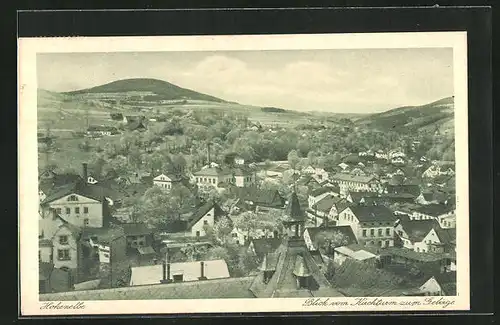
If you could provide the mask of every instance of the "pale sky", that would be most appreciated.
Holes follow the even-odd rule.
[[[327,111],[341,113],[371,113],[408,105],[420,105],[453,95],[453,53],[451,48],[409,49],[312,50],[185,52],[135,52],[38,54],[37,59],[38,88],[54,91],[71,91],[95,86],[124,78],[154,78],[170,82],[179,86],[243,104],[261,106],[272,106],[303,111]]]

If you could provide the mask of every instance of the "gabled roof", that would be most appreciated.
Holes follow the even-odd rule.
[[[443,229],[438,226],[438,227],[435,228],[436,233],[440,240],[443,244],[449,245],[454,243],[456,239],[456,229],[454,228],[447,229]]]
[[[97,240],[93,241],[102,244],[108,244],[114,240],[125,236],[124,229],[120,226],[109,228],[94,228],[86,227],[82,229],[82,238],[86,238],[97,237]]]
[[[351,206],[349,207],[354,214],[360,222],[381,221],[394,221],[397,219],[392,210],[382,205],[378,205],[374,206]]]
[[[43,204],[49,203],[53,201],[72,194],[76,194],[102,202],[104,197],[105,196],[101,187],[100,186],[87,184],[81,180],[64,186],[60,187],[45,198],[42,203]]]
[[[218,204],[212,201],[208,201],[197,208],[195,212],[191,217],[188,222],[187,228],[189,229],[193,226],[201,219],[213,208],[214,208],[214,221],[217,221],[218,219],[226,214],[221,208]]]
[[[402,216],[399,218],[402,227],[409,237],[412,242],[421,242],[429,233],[433,229],[439,228],[439,224],[434,220],[412,220],[407,216]]]
[[[350,190],[349,195],[353,201],[353,203],[359,203],[363,198],[367,199],[366,198],[378,197],[378,194],[371,192],[357,192],[351,191]]]
[[[126,128],[131,131],[142,129],[146,129],[146,127],[143,123],[142,120],[133,120],[127,124]]]
[[[340,266],[336,268],[335,273],[332,280],[332,284],[339,288],[339,291],[344,292],[350,296],[354,296],[348,292],[350,292],[352,288],[356,288],[359,294],[354,295],[359,297],[366,296],[373,296],[384,295],[380,293],[384,291],[394,290],[400,288],[404,285],[404,279],[383,269],[377,268],[369,263],[367,263],[353,259],[346,259]]]
[[[268,190],[256,187],[257,186],[250,186],[252,187],[235,188],[237,195],[241,200],[246,201],[253,201],[254,205],[270,207],[282,208],[285,204],[285,199],[281,196],[277,190]]]
[[[258,298],[298,297],[309,297],[313,296],[324,297],[329,297],[344,296],[332,287],[309,252],[303,241],[292,244],[284,241],[276,251],[277,258],[276,269],[274,273],[266,284],[262,272],[256,275],[250,287],[250,291]],[[309,276],[308,281],[308,288],[297,288],[296,276]]]
[[[321,187],[312,191],[311,190],[310,196],[315,197],[319,196],[325,193],[331,192],[332,190],[332,188],[328,187]]]
[[[329,194],[328,194],[320,200],[313,205],[312,208],[314,210],[321,211],[327,213],[331,210],[334,205],[340,201],[344,200],[343,199],[339,197],[334,197],[333,195]]]
[[[434,277],[439,284],[446,295],[452,296],[456,295],[456,272],[442,272],[444,273],[439,273],[434,275]]]

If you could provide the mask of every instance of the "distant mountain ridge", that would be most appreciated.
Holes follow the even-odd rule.
[[[453,130],[454,120],[454,97],[448,97],[420,106],[406,106],[393,109],[380,113],[373,114],[362,118],[355,122],[361,125],[367,125],[381,129],[390,129],[407,132],[420,131],[432,131],[437,129],[441,132],[448,133]]]
[[[160,98],[166,100],[173,100],[186,99],[207,101],[225,103],[226,101],[222,99],[209,95],[197,92],[189,89],[183,88],[163,80],[148,78],[133,78],[129,79],[124,79],[115,81],[102,85],[80,90],[65,92],[62,94],[72,95],[76,95],[90,93],[105,93],[138,92],[151,92],[155,94]]]

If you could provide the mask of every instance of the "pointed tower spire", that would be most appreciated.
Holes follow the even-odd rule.
[[[288,229],[288,237],[296,239],[301,239],[304,229],[306,218],[305,214],[302,210],[300,206],[299,200],[295,192],[292,192],[291,196],[285,209],[285,218],[283,222],[284,226]]]
[[[285,210],[285,215],[291,220],[301,221],[305,221],[305,215],[300,206],[299,200],[295,191],[293,191],[291,195]]]

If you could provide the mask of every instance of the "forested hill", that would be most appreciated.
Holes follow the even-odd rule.
[[[367,125],[379,129],[385,130],[390,129],[403,132],[428,131],[433,132],[438,131],[442,134],[453,134],[454,116],[454,97],[449,97],[421,106],[408,106],[396,108],[382,113],[375,114],[362,118],[357,121],[360,125]]]
[[[150,92],[156,94],[158,99],[171,100],[185,99],[218,102],[222,103],[226,101],[219,98],[180,87],[168,82],[156,79],[144,78],[136,78],[134,79],[125,79],[112,82],[102,85],[90,88],[75,91],[67,92],[64,94],[73,95],[92,93],[109,93],[142,92]]]

